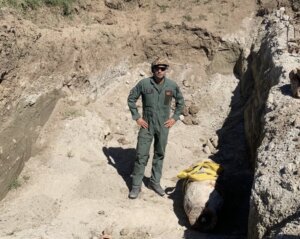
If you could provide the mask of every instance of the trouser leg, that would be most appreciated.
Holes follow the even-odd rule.
[[[150,182],[155,184],[159,184],[162,174],[163,162],[165,154],[166,144],[167,146],[168,133],[168,129],[164,129],[159,132],[155,134],[154,135],[154,154],[153,158],[151,175]]]
[[[144,175],[145,169],[146,166],[149,158],[149,153],[151,144],[153,139],[153,135],[146,129],[141,128],[138,136],[137,149],[137,156],[134,164],[134,168],[132,176],[132,186],[141,186]]]

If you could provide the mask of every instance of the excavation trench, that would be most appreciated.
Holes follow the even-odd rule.
[[[1,236],[8,236],[12,233],[21,238],[29,235],[42,236],[45,225],[63,225],[59,230],[65,233],[63,237],[68,238],[72,233],[66,228],[70,222],[68,218],[60,222],[59,215],[64,218],[65,209],[70,205],[85,204],[91,210],[110,215],[99,224],[98,219],[86,217],[88,228],[70,228],[78,235],[87,235],[91,232],[99,231],[109,224],[121,230],[122,225],[127,225],[129,221],[125,217],[129,213],[123,209],[132,207],[127,198],[118,202],[118,197],[122,198],[128,193],[132,161],[135,150],[136,127],[131,122],[128,110],[124,108],[128,92],[141,77],[141,70],[148,73],[150,65],[143,63],[129,69],[128,62],[124,61],[95,76],[77,74],[63,81],[62,89],[65,93],[65,98],[60,100],[60,91],[38,98],[31,102],[31,95],[27,100],[29,104],[22,106],[27,115],[19,114],[13,124],[22,127],[23,133],[20,137],[14,136],[14,131],[5,131],[18,143],[26,146],[26,150],[21,147],[13,153],[24,156],[20,158],[14,156],[9,147],[3,149],[1,159],[4,163],[9,158],[16,158],[13,164],[0,168],[10,173],[2,174],[1,197],[11,188],[27,160],[31,157],[20,177],[24,188],[19,190],[34,190],[32,198],[26,193],[14,196],[14,191],[5,199],[5,203],[17,208],[11,214],[9,207],[2,206],[3,213],[0,222]],[[245,237],[247,233],[250,194],[253,177],[250,160],[250,155],[245,138],[244,127],[244,111],[246,100],[241,94],[241,83],[234,75],[242,78],[242,69],[243,53],[237,44],[227,42],[203,29],[186,25],[169,26],[165,36],[177,34],[176,43],[160,38],[161,29],[165,29],[165,24],[160,24],[153,28],[154,37],[136,45],[144,45],[145,56],[149,59],[160,52],[166,55],[172,55],[178,62],[191,60],[190,64],[173,63],[169,78],[174,78],[183,90],[187,104],[198,104],[201,109],[197,119],[199,124],[186,126],[180,122],[170,136],[169,157],[174,159],[165,161],[167,170],[164,184],[174,189],[174,177],[178,171],[207,156],[202,150],[204,140],[216,134],[219,138],[219,144],[216,154],[209,155],[212,160],[220,164],[224,170],[217,182],[217,187],[224,199],[224,206],[220,212],[217,227],[206,236],[234,236],[238,238]],[[173,201],[173,209],[166,219],[176,223],[172,215],[176,215],[179,225],[186,229],[183,233],[186,238],[192,238],[199,235],[189,225],[182,207],[182,189],[179,181],[173,194],[168,195]],[[167,230],[156,225],[156,215],[152,216],[153,226],[160,229],[145,228],[143,221],[144,213],[153,214],[153,206],[158,200],[146,190],[141,197],[146,202],[139,207],[133,209],[141,225],[134,230],[155,233],[174,233],[174,228]],[[16,218],[23,218],[34,199],[38,204],[32,209],[34,212],[23,225],[17,225],[12,221]],[[43,151],[31,156],[32,143],[38,138],[37,144],[42,145]],[[55,227],[49,226],[51,236],[62,238]],[[75,202],[62,199],[76,194]],[[135,234],[133,238],[145,238],[145,234]],[[28,144],[25,134],[34,136]],[[29,174],[32,179],[32,184],[25,182]],[[108,197],[107,192],[115,193],[116,198]],[[73,223],[81,223],[81,217],[77,217]],[[36,228],[36,231],[28,232],[28,226]],[[128,122],[120,124],[118,116]],[[124,215],[124,219],[117,216],[121,211]],[[107,208],[98,208],[106,202]],[[50,210],[50,217],[43,213]],[[124,136],[128,137],[129,143],[124,140]],[[197,134],[193,127],[199,127]],[[121,222],[114,222],[118,217]],[[44,222],[38,221],[42,216]],[[70,194],[59,194],[65,191]],[[191,142],[191,134],[195,140]],[[101,201],[94,205],[95,200]],[[114,182],[108,180],[112,177]]]
[[[248,225],[249,206],[251,190],[253,179],[253,168],[251,164],[251,158],[250,149],[247,143],[245,132],[245,125],[244,112],[247,101],[247,97],[243,97],[241,93],[241,80],[239,80],[233,92],[230,103],[230,110],[221,128],[216,131],[219,139],[218,151],[209,157],[211,159],[215,162],[219,163],[223,169],[217,181],[215,188],[222,196],[224,200],[224,204],[222,208],[219,212],[217,225],[211,233],[213,235],[231,236],[239,238],[247,237]],[[245,60],[241,50],[241,55],[232,69],[236,77],[242,78],[243,73],[240,72],[241,62]],[[212,223],[208,220],[204,224],[200,222],[202,217],[199,217],[193,228],[201,231],[202,228],[206,228],[208,223]],[[248,77],[247,81],[252,81]]]
[[[278,83],[278,78],[283,71],[269,60],[272,54],[267,40],[253,49],[249,56],[245,56],[239,45],[225,41],[204,29],[187,24],[175,25],[160,23],[152,26],[151,35],[148,39],[135,42],[140,48],[142,57],[116,61],[116,66],[112,64],[108,66],[106,71],[90,74],[82,69],[97,68],[97,64],[89,61],[89,53],[83,53],[76,57],[75,66],[80,70],[70,75],[70,71],[55,79],[59,86],[57,90],[51,91],[40,98],[28,97],[26,103],[19,106],[20,111],[14,122],[1,132],[1,172],[0,197],[4,196],[23,168],[25,161],[31,157],[21,176],[22,180],[31,176],[29,183],[25,182],[20,189],[11,191],[1,206],[0,237],[7,238],[14,234],[18,238],[40,237],[51,238],[86,238],[100,234],[105,227],[113,228],[117,231],[111,233],[122,238],[147,238],[151,234],[156,238],[175,238],[183,235],[187,238],[198,238],[202,235],[190,227],[183,209],[181,180],[176,183],[174,178],[178,172],[201,158],[209,157],[222,166],[224,170],[218,179],[216,188],[224,199],[224,205],[220,212],[216,229],[204,235],[208,238],[222,237],[245,238],[254,229],[262,214],[253,212],[248,228],[248,220],[251,189],[253,182],[255,159],[263,137],[265,106],[271,88]],[[183,91],[188,105],[195,104],[201,108],[194,125],[186,125],[179,121],[170,135],[168,157],[164,166],[166,171],[163,183],[173,192],[168,195],[169,200],[158,198],[149,190],[143,189],[140,200],[132,202],[127,199],[133,160],[135,151],[137,128],[134,124],[125,105],[128,93],[138,80],[149,75],[149,63],[138,63],[148,61],[159,53],[168,56],[172,59],[170,78],[175,79]],[[217,151],[210,155],[204,153],[202,147],[205,141],[216,134],[220,138]],[[31,149],[38,137],[37,143],[45,147],[39,152],[31,156]],[[124,55],[131,53],[132,49],[129,43],[128,48],[124,47]],[[61,99],[60,90],[65,91],[65,98]],[[24,220],[25,224],[18,224],[16,218]],[[34,212],[27,218],[28,208]],[[171,225],[163,225],[161,220],[167,221]],[[271,75],[259,77],[269,71]],[[85,52],[96,50],[92,47]],[[8,134],[13,142],[6,139]],[[0,84],[5,84],[6,80],[1,80]],[[19,130],[13,130],[16,124]],[[266,233],[271,235],[271,228]],[[27,140],[26,135],[33,136]],[[32,201],[38,202],[32,206]],[[146,213],[148,217],[144,223]],[[266,81],[269,76],[272,80]]]

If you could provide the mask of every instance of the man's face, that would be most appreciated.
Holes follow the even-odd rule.
[[[155,67],[154,65],[153,72],[154,76],[159,79],[163,79],[165,77],[167,69],[167,66],[163,65],[156,65]]]

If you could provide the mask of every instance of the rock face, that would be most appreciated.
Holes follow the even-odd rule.
[[[61,96],[60,92],[55,90],[39,97],[33,101],[28,99],[23,102],[19,102],[19,105],[16,110],[14,119],[8,124],[6,128],[0,131],[0,199],[2,199],[10,188],[14,181],[21,171],[26,161],[30,158],[33,144],[35,143],[41,129],[47,121],[56,103]]]
[[[297,69],[292,70],[289,75],[290,79],[291,88],[293,97],[298,98],[300,98],[300,69],[297,68]]]
[[[188,182],[185,187],[184,204],[184,209],[188,217],[190,223],[193,227],[202,231],[208,231],[214,229],[217,223],[217,214],[220,210],[223,204],[223,199],[219,193],[215,188],[215,181],[209,180],[205,180],[207,181],[202,181]]]
[[[299,181],[300,149],[299,145],[300,137],[300,128],[296,122],[300,117],[299,99],[293,98],[288,75],[291,70],[299,66],[297,59],[288,52],[287,45],[288,38],[293,28],[288,22],[274,16],[270,16],[264,20],[256,43],[248,60],[249,66],[242,80],[243,94],[249,98],[245,112],[245,127],[247,139],[252,153],[252,162],[255,169],[254,181],[250,203],[250,211],[248,229],[248,238],[254,239],[261,238],[300,238],[300,190]]]

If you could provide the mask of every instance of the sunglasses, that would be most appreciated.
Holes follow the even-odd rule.
[[[162,70],[160,71],[164,71],[168,68],[166,67],[155,66],[154,69],[155,71]]]

